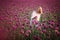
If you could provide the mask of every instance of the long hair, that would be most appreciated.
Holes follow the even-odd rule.
[[[42,7],[40,7],[37,9],[37,13],[41,14],[42,12]]]

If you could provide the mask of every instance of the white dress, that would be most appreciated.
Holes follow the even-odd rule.
[[[31,15],[30,25],[32,25],[32,22],[33,18],[37,16],[37,20],[35,21],[40,21],[41,14],[40,14],[35,11],[33,11]]]

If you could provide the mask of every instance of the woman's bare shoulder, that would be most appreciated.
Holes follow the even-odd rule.
[[[36,11],[32,11],[32,14],[36,14]]]
[[[34,10],[32,11],[36,13],[36,11]]]

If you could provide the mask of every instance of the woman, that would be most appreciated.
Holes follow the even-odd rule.
[[[40,21],[41,22],[40,18],[41,20],[41,16],[43,12],[42,11],[42,7],[39,7],[37,11],[33,11],[31,15],[30,25],[32,25],[32,20],[37,19],[35,20],[39,22]]]

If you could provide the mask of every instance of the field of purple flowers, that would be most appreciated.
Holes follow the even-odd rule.
[[[4,18],[4,14],[3,17],[0,18],[0,23],[1,23],[0,32],[2,32],[1,30],[3,30],[3,33],[0,33],[0,34],[2,34],[1,36],[4,36],[5,35],[6,39],[3,40],[60,40],[60,24],[57,23],[57,19],[56,18],[58,17],[57,16],[50,13],[45,13],[45,14],[44,13],[41,22],[38,22],[35,20],[32,21],[33,24],[32,24],[32,26],[30,25],[30,14],[28,13],[25,14],[25,13],[21,12],[20,15],[19,14],[14,14],[14,16],[12,16],[12,14],[9,14],[7,13],[7,14],[6,13]],[[36,27],[36,25],[39,25]],[[3,25],[5,25],[3,26]],[[1,15],[2,15],[2,14]],[[7,16],[6,15],[7,15]],[[9,16],[8,16],[9,15]],[[3,34],[4,33],[4,34]]]
[[[32,0],[34,1],[30,0],[31,1],[28,0],[27,1],[23,0],[0,0],[0,40],[60,40],[60,24],[58,23],[60,20],[60,19],[59,19],[60,17],[60,14],[57,14],[57,11],[59,11],[60,12],[59,10],[60,10],[59,7],[60,9],[60,6],[58,4],[60,3],[59,0],[58,1],[52,0],[54,1],[50,0],[46,0],[46,3],[45,0],[40,0],[42,1],[38,0],[34,0],[36,1]],[[40,22],[38,22],[35,20],[32,21],[33,25],[32,23],[32,27],[30,24],[30,20],[31,14],[34,8],[36,10],[38,7],[39,6],[41,5],[44,9],[44,13]],[[52,11],[51,13],[49,12]],[[58,22],[58,18],[59,20],[59,21]],[[38,25],[37,27],[35,26]],[[57,17],[59,16],[59,17],[59,18]]]

